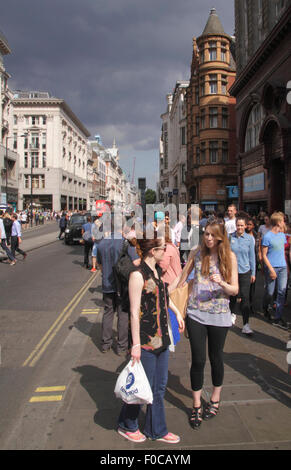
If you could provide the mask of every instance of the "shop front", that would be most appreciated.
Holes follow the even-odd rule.
[[[261,210],[267,212],[268,208],[268,202],[266,184],[266,177],[264,171],[259,171],[261,172],[257,173],[243,177],[243,210],[253,216],[257,216]]]

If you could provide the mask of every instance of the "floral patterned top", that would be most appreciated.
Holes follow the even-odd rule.
[[[151,268],[144,262],[142,262],[138,270],[143,275],[144,281],[144,285],[141,296],[140,317],[140,341],[141,347],[156,354],[168,348],[170,344],[170,338],[168,328],[168,310],[169,298],[167,284],[163,282],[161,278],[162,274],[162,269],[156,264],[156,270],[160,279],[156,278]]]
[[[204,277],[201,272],[202,263],[199,250],[195,256],[194,261],[194,268],[195,272],[194,279],[193,288],[189,298],[188,305],[188,310],[198,310],[201,312],[207,312],[213,314],[230,314],[229,301],[229,297],[217,283],[211,281],[208,277]],[[218,261],[216,264],[210,266],[210,275],[220,273]]]

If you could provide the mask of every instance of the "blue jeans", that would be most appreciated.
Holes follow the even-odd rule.
[[[148,438],[157,439],[165,436],[168,432],[166,424],[164,402],[164,398],[168,377],[168,367],[169,351],[168,349],[158,354],[154,354],[146,350],[142,349],[141,356],[141,361],[153,392],[153,403],[148,405],[147,405],[145,426],[143,432]],[[138,417],[142,405],[129,405],[124,402],[119,418],[118,423],[119,427],[127,431],[134,432],[138,429]]]
[[[275,289],[276,281],[277,283],[277,296],[275,301],[276,305],[275,319],[279,319],[282,317],[285,300],[286,289],[287,285],[287,277],[288,279],[287,271],[287,267],[283,267],[277,268],[272,268],[276,271],[277,278],[273,280],[270,276],[269,271],[266,274],[266,291],[264,301],[264,305],[269,305],[272,301],[272,297],[274,293]]]

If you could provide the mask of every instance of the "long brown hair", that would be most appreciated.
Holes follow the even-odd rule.
[[[218,242],[217,247],[217,253],[218,257],[220,274],[225,281],[229,283],[231,280],[232,263],[231,262],[231,250],[230,245],[224,223],[223,219],[213,219],[208,222],[205,229],[211,226],[211,230],[215,238]],[[204,235],[203,237],[201,247],[201,255],[202,267],[201,271],[203,276],[209,276],[210,260],[210,251],[205,242]]]

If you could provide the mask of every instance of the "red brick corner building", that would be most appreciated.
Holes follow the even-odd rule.
[[[229,95],[229,89],[235,81],[236,70],[233,52],[234,43],[232,37],[226,34],[215,9],[212,9],[207,23],[201,36],[193,39],[193,51],[190,82],[186,93],[187,113],[187,172],[186,183],[189,203],[199,203],[203,210],[224,211],[228,203],[238,201],[237,196],[236,134],[235,113],[235,98]]]

